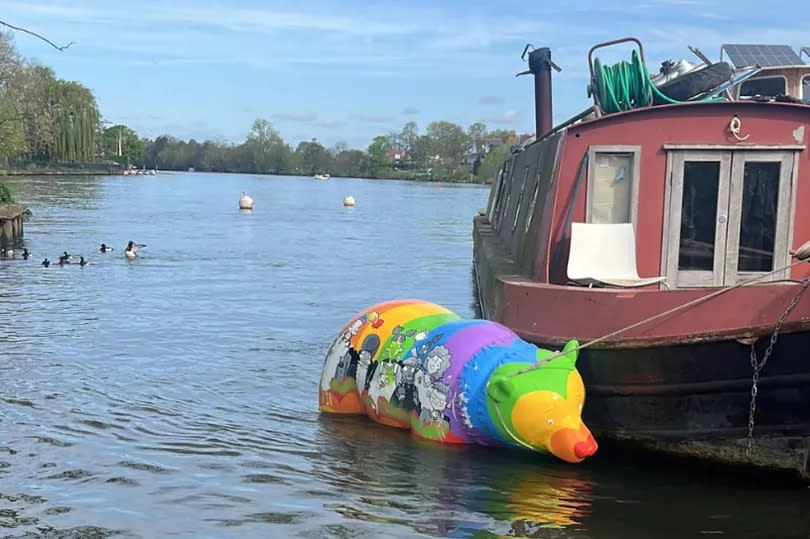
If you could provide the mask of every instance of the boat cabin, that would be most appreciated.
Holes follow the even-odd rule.
[[[784,96],[790,97],[797,102],[810,103],[810,66],[804,63],[802,56],[810,57],[810,48],[802,47],[798,56],[789,45],[747,45],[725,44],[721,48],[721,62],[726,55],[735,68],[741,69],[757,65],[761,68],[759,72],[733,89],[730,93],[734,100],[757,99],[772,99]]]
[[[578,284],[569,272],[573,223],[606,224],[630,223],[634,231],[634,258],[637,275],[654,281],[625,282],[627,286],[643,285],[661,289],[728,286],[755,275],[770,273],[764,280],[776,281],[806,276],[806,268],[791,267],[791,249],[810,238],[810,159],[807,148],[810,107],[796,102],[807,96],[810,69],[793,52],[792,65],[760,65],[771,57],[756,56],[741,46],[723,45],[737,70],[757,66],[760,72],[731,88],[733,99],[650,106],[595,116],[556,128],[505,163],[492,190],[486,213],[501,243],[515,263],[514,272],[540,282],[562,285]],[[594,275],[586,285],[598,284],[601,266],[606,266],[609,256],[594,261]]]

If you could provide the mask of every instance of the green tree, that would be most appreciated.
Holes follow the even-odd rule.
[[[512,130],[501,129],[497,129],[487,133],[487,137],[503,137],[514,136],[515,132]]]
[[[480,182],[490,182],[496,177],[503,163],[510,153],[511,146],[505,144],[496,147],[487,154],[481,162],[478,168],[476,176]]]
[[[384,176],[386,172],[390,170],[391,162],[388,153],[392,148],[390,141],[387,136],[376,136],[368,147],[367,152],[367,161],[366,166],[368,174],[372,177],[377,178]]]
[[[247,144],[253,155],[254,172],[261,173],[277,173],[289,167],[291,152],[284,142],[279,133],[273,128],[271,123],[264,119],[256,119],[253,124],[247,139]]]
[[[0,204],[11,204],[15,202],[15,201],[10,191],[7,186],[0,182]]]
[[[467,132],[470,137],[472,141],[483,138],[487,135],[487,129],[485,124],[481,122],[477,122],[470,125]]]
[[[102,150],[104,159],[113,160],[125,166],[133,163],[139,166],[145,166],[147,161],[146,148],[144,141],[130,128],[122,124],[118,124],[102,130]],[[150,166],[155,166],[154,159]],[[156,140],[163,138],[165,143],[165,137],[160,137]]]
[[[314,139],[310,141],[301,141],[295,151],[295,160],[299,171],[304,174],[313,175],[317,173],[330,172],[332,157],[326,149]]]
[[[470,136],[457,124],[445,121],[429,123],[427,130],[430,152],[429,162],[435,171],[433,176],[439,178],[450,178],[456,175],[456,168],[460,165],[462,158],[470,146]]]
[[[416,122],[412,121],[406,123],[401,132],[400,137],[402,141],[403,147],[402,149],[407,150],[411,150],[415,144],[418,137],[418,128]]]
[[[335,155],[334,162],[334,173],[336,176],[351,177],[363,176],[366,155],[362,151],[356,150],[346,150]]]

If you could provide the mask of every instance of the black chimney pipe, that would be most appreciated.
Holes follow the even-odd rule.
[[[532,74],[534,78],[535,108],[536,138],[540,138],[551,130],[553,125],[552,88],[551,69],[561,70],[551,59],[551,50],[547,47],[532,49],[528,56],[529,70],[520,74]],[[527,45],[523,57],[526,52],[531,45]]]

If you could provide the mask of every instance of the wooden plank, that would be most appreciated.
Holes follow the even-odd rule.
[[[665,150],[705,150],[709,151],[728,150],[770,150],[783,151],[787,150],[798,151],[802,151],[806,149],[806,145],[790,144],[765,145],[757,144],[746,144],[742,143],[738,144],[674,144],[666,143],[661,146]]]

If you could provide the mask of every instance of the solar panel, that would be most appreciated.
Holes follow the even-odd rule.
[[[732,63],[737,67],[758,65],[762,67],[791,66],[800,65],[804,65],[804,63],[791,47],[786,45],[766,45],[744,44],[723,44],[721,50],[727,53]]]

